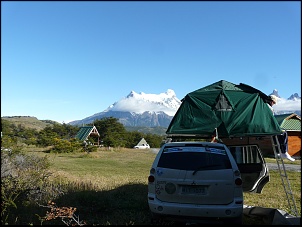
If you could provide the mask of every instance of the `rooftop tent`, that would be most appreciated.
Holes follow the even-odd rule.
[[[248,85],[241,83],[238,85],[222,80],[202,88],[189,93],[185,96],[178,110],[174,116],[166,132],[168,136],[187,136],[189,135],[203,137],[211,137],[215,132],[215,128],[217,128],[218,138],[229,137],[256,136],[274,135],[281,134],[281,129],[276,119],[266,103],[267,95],[256,89]]]

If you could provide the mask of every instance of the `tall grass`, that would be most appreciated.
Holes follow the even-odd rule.
[[[77,215],[89,225],[151,225],[150,213],[147,200],[147,180],[151,166],[156,154],[152,150],[122,149],[104,150],[98,149],[98,151],[90,153],[47,154],[51,163],[51,170],[53,173],[51,183],[60,186],[64,192],[61,196],[54,200],[58,206],[68,206],[77,208]],[[279,209],[291,213],[290,209],[287,202],[279,174],[277,171],[270,171],[271,180],[264,188],[262,194],[244,193],[244,205]],[[289,177],[299,214],[301,217],[301,179],[300,172],[288,172]],[[263,222],[246,217],[242,221],[247,225],[254,224],[258,225],[263,224]],[[38,223],[42,221],[37,217],[45,215],[46,209],[39,210],[36,220],[31,220],[31,223]],[[58,220],[45,222],[42,224],[63,224]],[[40,152],[31,152],[44,157],[45,153]]]

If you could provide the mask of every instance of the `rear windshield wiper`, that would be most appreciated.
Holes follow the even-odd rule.
[[[206,166],[201,166],[196,169],[192,174],[192,175],[196,175],[194,174],[200,170],[205,169],[210,167],[219,166],[221,165],[208,165]]]

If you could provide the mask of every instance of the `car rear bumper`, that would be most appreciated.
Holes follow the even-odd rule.
[[[160,215],[166,215],[189,216],[195,217],[216,218],[231,218],[240,217],[243,212],[243,205],[242,198],[237,200],[242,202],[240,204],[236,204],[236,200],[229,204],[225,205],[209,205],[189,204],[171,203],[167,202],[163,202],[149,195],[148,198],[148,202],[151,212]]]

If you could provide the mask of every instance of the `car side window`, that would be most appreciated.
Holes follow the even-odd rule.
[[[256,146],[231,146],[229,148],[237,164],[243,164],[258,163],[262,163],[262,160],[260,156],[258,147]]]

